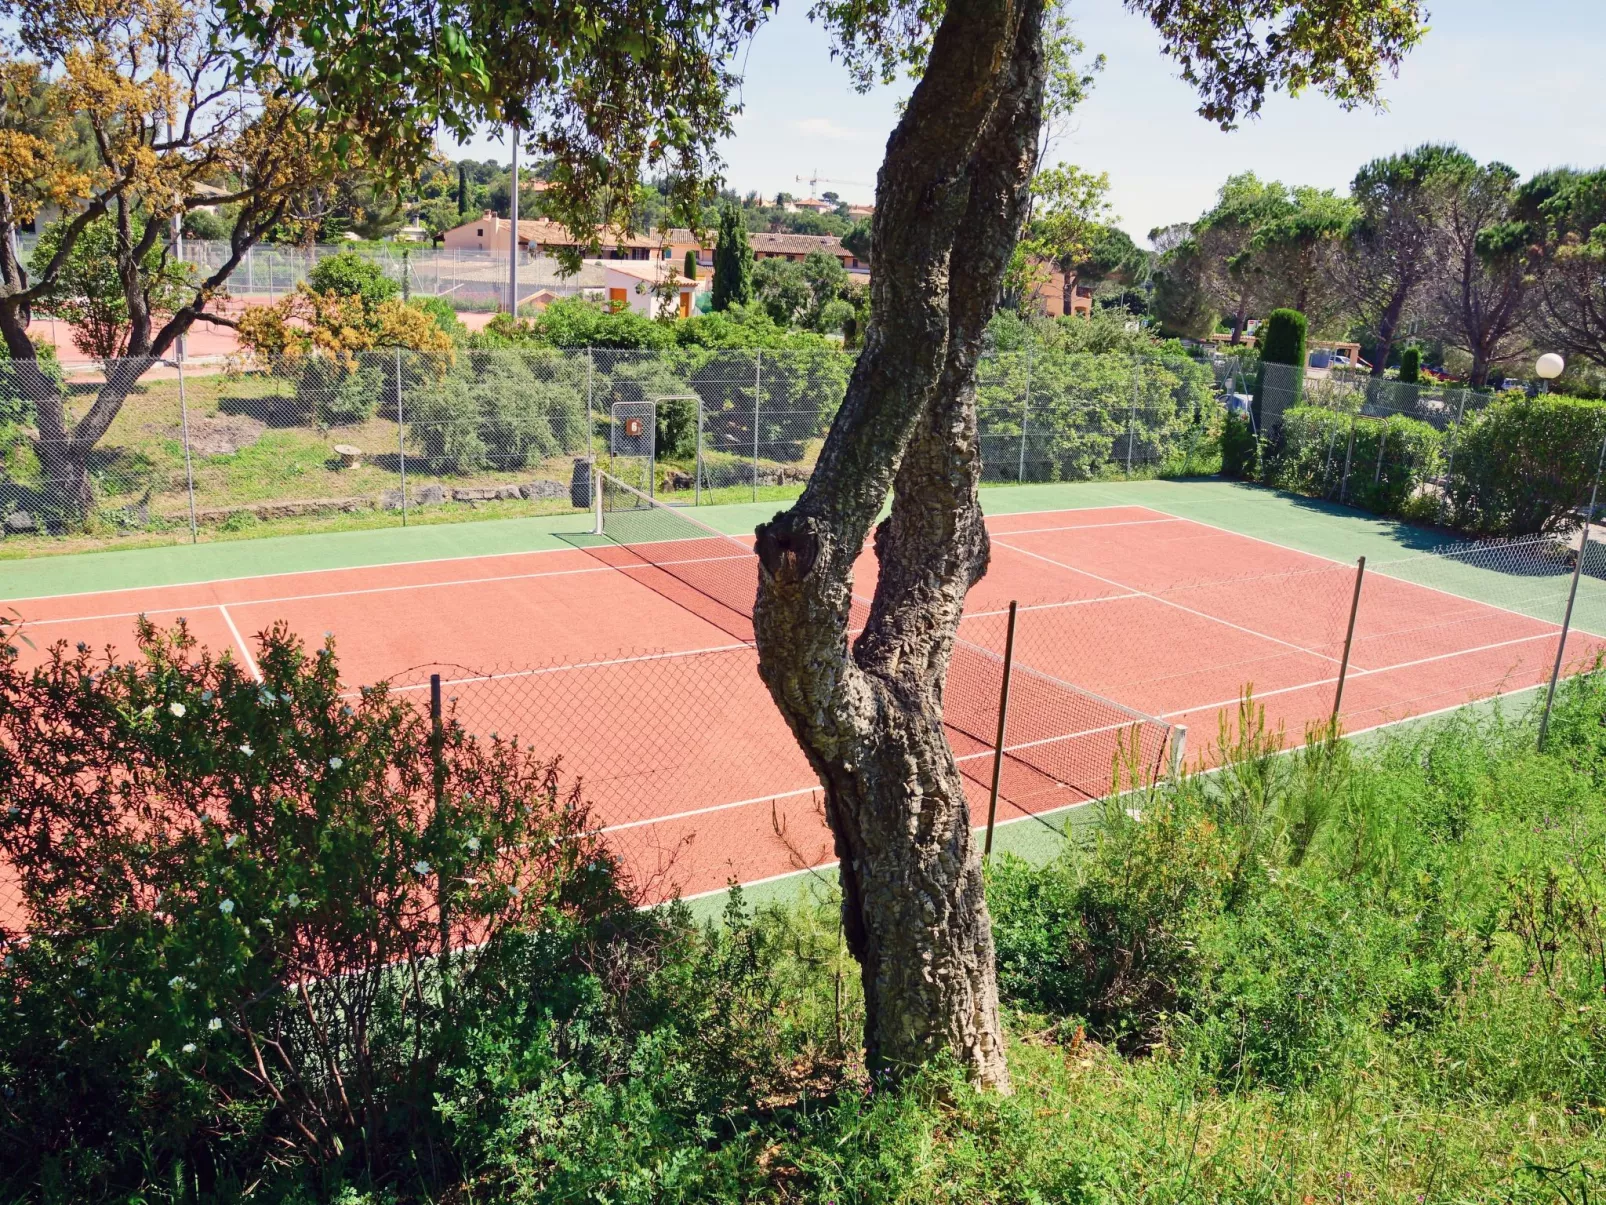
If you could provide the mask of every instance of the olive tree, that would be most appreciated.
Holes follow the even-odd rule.
[[[888,142],[877,185],[871,313],[860,354],[808,485],[793,507],[759,527],[755,626],[761,676],[825,787],[826,811],[840,858],[844,928],[865,984],[867,1057],[873,1069],[895,1077],[942,1054],[955,1058],[977,1083],[1008,1090],[990,927],[963,788],[942,728],[943,684],[966,592],[986,570],[989,549],[977,495],[976,365],[1005,271],[1020,233],[1038,146],[1045,82],[1045,0],[816,0],[810,12],[833,32],[837,54],[862,84],[911,71],[918,79]],[[728,132],[734,52],[772,7],[754,0],[579,0],[556,8],[526,0],[370,0],[355,21],[354,6],[325,0],[226,0],[252,29],[294,31],[314,47],[322,94],[376,140],[397,122],[422,142],[432,121],[462,126],[491,115],[516,120],[536,150],[555,161],[549,205],[577,230],[618,214],[621,187],[654,162],[675,170],[675,203],[708,195],[715,139]],[[1383,76],[1422,33],[1414,0],[1125,0],[1128,8],[1149,18],[1202,97],[1201,115],[1227,126],[1258,109],[1270,89],[1314,87],[1355,105],[1375,99]],[[880,571],[862,631],[852,639],[853,565],[871,534]]]

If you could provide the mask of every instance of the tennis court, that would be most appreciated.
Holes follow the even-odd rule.
[[[731,879],[754,883],[834,861],[813,775],[757,676],[749,616],[757,572],[749,544],[618,487],[599,538],[579,516],[567,548],[7,601],[40,651],[57,640],[129,652],[138,614],[167,626],[182,616],[201,643],[233,652],[253,672],[252,637],[280,619],[312,644],[334,632],[343,676],[353,687],[385,679],[425,704],[433,672],[458,719],[473,731],[496,731],[563,758],[636,875],[658,896],[718,891]],[[986,813],[1010,601],[1019,603],[998,819],[1048,815],[1108,793],[1116,748],[1127,746],[1145,774],[1161,774],[1185,746],[1189,765],[1209,761],[1220,714],[1233,714],[1247,685],[1294,742],[1331,713],[1355,595],[1356,568],[1139,505],[1116,505],[990,517],[992,569],[970,594],[946,694],[948,729],[978,821]],[[1467,567],[1410,557],[1362,577],[1341,716],[1351,733],[1542,683],[1556,655],[1560,623],[1545,611],[1567,566],[1545,562],[1502,574],[1514,591],[1498,605],[1463,592]],[[1572,663],[1606,649],[1606,638],[1575,629],[1566,653]],[[857,565],[856,594],[873,592],[875,560],[867,553]]]

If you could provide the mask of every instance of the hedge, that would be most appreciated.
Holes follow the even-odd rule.
[[[1266,472],[1270,483],[1296,492],[1344,501],[1378,513],[1399,513],[1420,487],[1437,476],[1442,462],[1442,435],[1425,422],[1398,415],[1378,419],[1314,406],[1299,406],[1284,412],[1280,443],[1267,459]],[[1344,484],[1346,457],[1349,467],[1347,490]]]
[[[1453,524],[1479,535],[1517,536],[1545,532],[1564,525],[1569,514],[1587,503],[1606,433],[1606,402],[1547,395],[1531,398],[1518,395],[1500,399],[1464,421],[1454,445],[1454,465],[1447,488]]]

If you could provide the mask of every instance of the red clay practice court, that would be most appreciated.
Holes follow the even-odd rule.
[[[497,731],[562,760],[635,875],[658,895],[705,893],[833,862],[816,780],[758,677],[749,619],[740,611],[758,572],[748,541],[714,536],[655,548],[650,565],[621,547],[574,548],[9,601],[41,655],[56,640],[129,653],[137,615],[167,626],[182,616],[203,645],[230,650],[254,673],[253,636],[281,619],[313,646],[333,632],[343,678],[354,687],[384,679],[425,703],[430,670],[441,673],[450,708],[470,731]],[[1233,716],[1246,686],[1294,744],[1331,713],[1357,573],[1349,566],[1134,505],[990,517],[992,567],[969,597],[947,693],[949,732],[978,824],[986,818],[1008,602],[1020,603],[998,820],[1052,812],[1109,793],[1116,747],[1135,744],[1145,773],[1158,773],[1184,725],[1188,765],[1208,764],[1222,714]],[[1351,733],[1544,682],[1557,652],[1558,624],[1387,575],[1387,567],[1363,576],[1341,715]],[[1570,664],[1606,650],[1606,639],[1575,630],[1566,647]],[[859,561],[855,593],[866,599],[874,589],[874,557]]]

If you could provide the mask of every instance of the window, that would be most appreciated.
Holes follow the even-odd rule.
[[[476,237],[480,237],[483,238],[484,234],[484,228],[477,228],[476,233]]]

